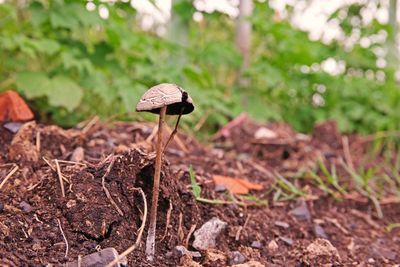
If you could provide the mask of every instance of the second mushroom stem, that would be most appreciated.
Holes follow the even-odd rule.
[[[167,106],[160,108],[159,118],[158,133],[156,148],[156,158],[154,176],[152,198],[150,217],[150,221],[146,243],[146,258],[150,261],[154,261],[155,249],[156,226],[157,214],[158,201],[160,181],[161,168],[162,156],[162,148],[163,126],[164,122],[167,108]]]

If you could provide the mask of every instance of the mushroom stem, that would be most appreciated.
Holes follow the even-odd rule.
[[[146,243],[146,257],[148,261],[154,261],[155,249],[156,224],[158,202],[160,179],[161,168],[162,154],[162,137],[163,125],[166,113],[167,107],[166,105],[160,109],[159,118],[158,135],[157,139],[156,152],[156,158],[154,176],[152,198],[152,203],[150,217],[150,221]]]
[[[163,149],[163,155],[168,145],[173,138],[177,132],[177,130],[180,120],[181,117],[183,112],[183,108],[182,108],[179,115],[178,116],[175,126],[174,130],[171,133],[168,140],[167,141]]]

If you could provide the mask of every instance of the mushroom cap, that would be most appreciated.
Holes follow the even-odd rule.
[[[146,91],[139,101],[136,107],[136,111],[140,112],[144,111],[159,114],[161,107],[167,106],[166,114],[171,115],[187,114],[192,112],[194,109],[193,102],[191,98],[186,91],[185,92],[182,88],[175,84],[164,83],[152,87]]]

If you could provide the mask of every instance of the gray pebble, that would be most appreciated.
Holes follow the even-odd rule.
[[[187,250],[184,246],[179,245],[174,248],[174,253],[178,254],[178,256],[188,255],[189,256],[196,258],[200,258],[203,256],[197,251],[191,251]]]
[[[291,210],[289,213],[290,214],[296,217],[297,219],[302,220],[311,221],[311,215],[308,208],[306,203],[303,200],[301,204],[301,205]]]
[[[259,249],[263,248],[262,247],[262,246],[261,242],[258,241],[254,241],[251,243],[251,247]]]
[[[287,229],[291,226],[287,223],[282,221],[275,221],[275,226],[277,226],[281,228]]]
[[[243,254],[238,251],[235,251],[230,254],[230,258],[229,262],[231,266],[232,265],[241,264],[245,262],[246,258]]]
[[[20,202],[19,206],[23,211],[28,213],[32,211],[32,206],[26,202],[25,201],[21,201],[23,202]]]
[[[83,257],[82,258],[80,265],[83,266],[105,266],[110,263],[115,259],[117,258],[119,254],[115,248],[109,247],[111,248],[106,248],[98,252],[93,253]],[[127,266],[127,259],[125,256],[119,263],[114,265],[113,267]],[[76,260],[75,262],[71,262],[66,264],[66,267],[75,267],[79,266],[78,262]]]
[[[285,244],[290,246],[293,245],[293,240],[291,238],[285,237],[279,237],[279,239],[283,241]]]
[[[328,237],[325,231],[319,224],[315,224],[314,227],[314,232],[316,236],[316,237],[326,239],[328,239]]]
[[[227,223],[222,221],[219,219],[215,217],[214,217],[201,226],[201,228],[195,231],[194,234],[195,239],[192,244],[195,249],[200,250],[206,250],[210,248],[216,247],[216,239],[221,232],[226,228],[227,224]]]

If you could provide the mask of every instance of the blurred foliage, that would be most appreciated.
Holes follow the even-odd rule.
[[[42,120],[50,120],[64,126],[71,126],[93,114],[104,117],[123,118],[138,116],[134,111],[137,100],[148,87],[163,82],[175,82],[189,91],[196,104],[196,111],[184,119],[188,128],[196,125],[204,115],[208,118],[202,128],[210,132],[245,110],[258,120],[285,120],[301,131],[310,131],[315,122],[331,118],[337,120],[341,130],[351,132],[370,132],[400,128],[400,90],[394,79],[395,70],[388,67],[378,69],[376,62],[378,58],[372,49],[386,46],[377,42],[365,48],[357,44],[351,49],[346,49],[343,42],[335,41],[329,44],[310,40],[308,34],[295,28],[286,20],[277,19],[272,9],[265,3],[256,3],[253,16],[249,18],[253,25],[252,65],[241,73],[241,57],[234,45],[235,21],[222,13],[203,14],[204,18],[200,23],[190,20],[194,10],[190,1],[176,1],[172,14],[185,22],[172,25],[184,25],[187,38],[184,42],[171,38],[162,38],[151,32],[145,32],[139,27],[138,15],[129,3],[119,2],[112,4],[93,2],[108,7],[109,19],[101,19],[97,9],[89,12],[85,7],[85,2],[78,0],[43,0],[39,1],[26,1],[26,6],[18,6],[12,0],[0,5],[0,91],[15,88],[28,99]],[[369,36],[384,31],[390,32],[387,26],[374,21],[366,27],[351,25],[352,18],[360,15],[362,7],[354,5],[341,8],[348,13],[339,23],[348,36],[357,28],[361,36]],[[345,69],[334,75],[328,73],[321,68],[321,63],[329,59],[344,63]],[[239,75],[245,79],[246,83],[238,83]],[[330,19],[339,19],[336,11]]]

